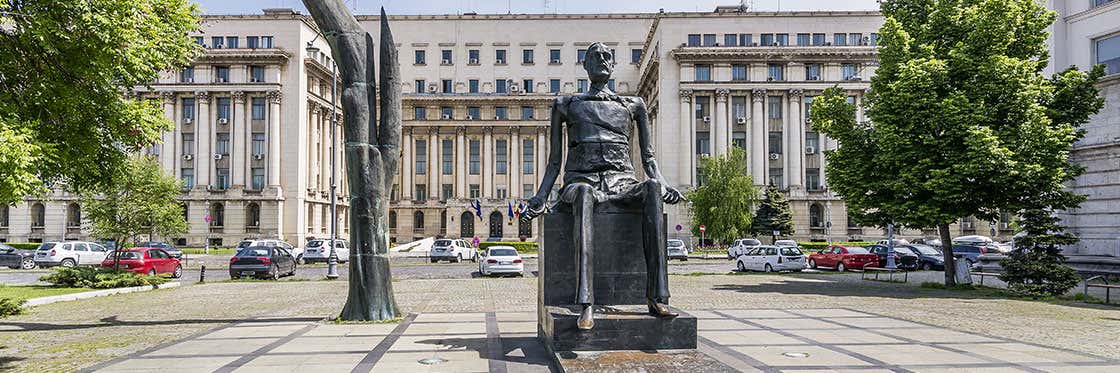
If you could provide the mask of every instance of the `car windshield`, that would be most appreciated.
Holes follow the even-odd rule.
[[[312,248],[316,248],[321,246],[325,243],[321,240],[313,240],[309,242],[308,241],[307,247]]]
[[[119,260],[138,260],[143,258],[141,252],[133,251],[121,251],[119,252],[114,252],[107,256],[108,259],[114,259],[119,256]]]
[[[510,248],[499,248],[495,249],[489,249],[489,256],[516,256],[518,252],[514,249]]]
[[[46,251],[52,249],[56,244],[52,242],[46,242],[48,243],[43,243],[39,246],[37,250],[42,251]]]
[[[910,246],[917,250],[921,255],[933,256],[941,255],[940,251],[937,250],[932,247],[933,246],[916,244]]]
[[[790,256],[801,255],[802,255],[802,253],[798,248],[792,247],[783,247],[781,250],[782,255]]]
[[[760,241],[756,239],[745,239],[741,242],[745,245],[750,246],[761,245]]]
[[[271,249],[264,247],[250,247],[239,250],[236,254],[236,256],[241,257],[268,256],[271,256]]]
[[[252,241],[242,241],[238,243],[237,248],[240,249],[248,247],[252,244]]]
[[[684,245],[683,241],[677,240],[669,240],[668,243],[668,247],[683,247]]]
[[[870,252],[865,248],[863,247],[845,247],[846,248],[849,254],[866,254]]]
[[[450,246],[452,245],[452,241],[448,239],[439,239],[441,240],[437,240],[434,242],[434,246]]]

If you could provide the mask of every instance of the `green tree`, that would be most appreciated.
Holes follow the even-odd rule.
[[[764,235],[772,235],[772,240],[776,240],[775,232],[779,232],[779,235],[788,236],[794,234],[794,229],[790,205],[783,192],[779,191],[774,185],[769,185],[766,190],[764,197],[754,217],[753,224],[750,229],[750,233],[755,236]]]
[[[183,206],[177,201],[183,183],[171,175],[165,174],[159,163],[154,158],[146,156],[128,157],[124,170],[116,176],[111,188],[98,190],[97,192],[81,192],[92,236],[113,239],[119,247],[124,247],[128,243],[134,243],[144,236],[172,237],[186,233],[188,228],[183,212]]]
[[[172,128],[158,105],[130,97],[126,92],[154,81],[161,73],[189,63],[199,48],[188,35],[199,27],[198,8],[186,0],[0,0],[0,72],[0,203],[13,203],[27,195],[42,195],[53,182],[63,181],[76,188],[104,187],[126,166],[128,155],[157,141],[161,132]]]
[[[1077,243],[1078,239],[1071,234],[1065,233],[1058,223],[1059,219],[1046,209],[1031,209],[1021,213],[1019,223],[1026,235],[1016,240],[1015,244],[1016,248],[1008,257],[1001,261],[1003,272],[999,278],[1007,283],[1009,290],[1018,295],[1036,298],[1062,295],[1078,284],[1080,280],[1076,270],[1064,264],[1065,258],[1061,252],[1061,246]]]
[[[693,213],[692,230],[695,235],[700,235],[699,226],[703,224],[706,228],[705,236],[719,242],[730,242],[746,234],[751,226],[751,210],[759,197],[748,170],[745,150],[733,146],[729,153],[721,156],[705,156],[700,159],[703,184],[690,192],[687,196]]]
[[[1082,171],[1068,160],[1071,147],[1084,133],[1078,128],[1103,105],[1093,84],[1104,74],[1100,66],[1087,73],[1071,68],[1048,79],[1040,73],[1049,61],[1046,49],[1047,28],[1056,16],[1034,0],[894,0],[881,3],[884,23],[879,32],[879,65],[864,103],[869,122],[856,122],[855,107],[845,102],[845,92],[835,87],[813,101],[812,121],[814,128],[839,141],[839,148],[826,154],[828,186],[844,198],[850,213],[860,224],[882,226],[892,221],[911,228],[938,227],[946,260],[946,284],[954,284],[950,224],[966,215],[994,221],[1000,209],[1011,211],[1036,208],[1065,208],[1076,206],[1078,199],[1062,186]]]

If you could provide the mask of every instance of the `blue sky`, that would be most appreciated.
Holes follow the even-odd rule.
[[[711,11],[717,5],[736,5],[740,3],[735,0],[712,1],[708,0],[501,0],[343,0],[356,8],[356,14],[373,14],[383,5],[390,14],[458,14],[466,12],[491,13],[579,13],[654,12],[663,7],[666,11]],[[753,0],[754,8],[762,11],[783,10],[868,10],[877,9],[877,1],[870,0]],[[301,0],[195,0],[206,14],[255,14],[266,8],[295,8],[305,13]],[[545,3],[550,4],[546,12]]]

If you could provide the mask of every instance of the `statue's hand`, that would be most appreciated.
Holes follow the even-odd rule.
[[[671,187],[666,187],[665,193],[663,195],[663,201],[668,204],[676,204],[684,200],[684,197],[680,191],[675,188]]]
[[[544,213],[545,209],[545,199],[535,196],[528,200],[528,205],[526,211],[521,215],[523,220],[531,220]]]

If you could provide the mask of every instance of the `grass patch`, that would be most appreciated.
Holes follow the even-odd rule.
[[[209,251],[209,255],[231,255],[235,254],[235,248],[211,248]],[[189,248],[187,249],[181,249],[184,254],[189,255],[201,255],[206,253],[204,248]]]
[[[27,299],[68,294],[89,291],[93,289],[80,287],[59,287],[39,285],[13,286],[0,284],[0,298],[4,298]]]

